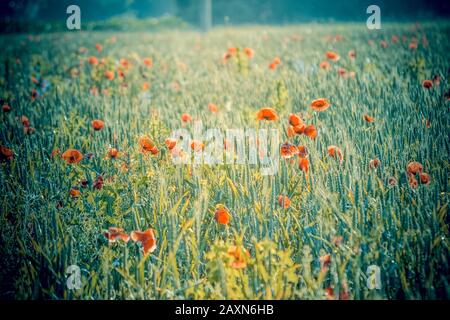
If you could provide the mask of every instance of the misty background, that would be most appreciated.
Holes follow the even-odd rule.
[[[381,8],[382,17],[383,21],[420,21],[446,18],[450,17],[450,0],[328,0],[39,0],[0,0],[1,22],[0,27],[5,30],[21,23],[55,21],[64,23],[67,17],[66,8],[73,3],[81,7],[81,16],[82,22],[91,21],[100,21],[114,18],[141,19],[171,17],[196,27],[209,23],[213,25],[236,24],[283,24],[309,22],[354,21],[361,21],[367,18],[366,10],[369,5],[376,4]]]

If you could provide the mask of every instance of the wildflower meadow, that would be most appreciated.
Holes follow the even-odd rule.
[[[382,30],[368,30],[364,23],[339,23],[278,26],[221,26],[203,34],[195,30],[125,31],[86,31],[1,35],[0,84],[1,109],[0,114],[0,281],[2,298],[30,299],[448,299],[450,295],[449,213],[450,85],[450,24],[445,21],[420,23],[384,23]],[[205,157],[214,153],[214,162]]]

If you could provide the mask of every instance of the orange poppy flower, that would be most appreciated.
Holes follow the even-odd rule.
[[[326,53],[326,57],[330,60],[335,62],[339,60],[340,58],[340,56],[336,53],[332,51],[327,51]]]
[[[277,65],[281,64],[281,59],[279,57],[275,57],[272,61],[273,64]]]
[[[331,145],[330,147],[329,145],[327,149],[329,156],[336,158],[338,157],[341,164],[343,161],[343,155],[341,151],[341,149],[336,146]]]
[[[35,129],[31,127],[26,127],[26,125],[23,129],[24,134],[31,134],[35,132]]]
[[[104,128],[104,121],[97,119],[96,119],[92,121],[92,126],[95,131],[98,131]]]
[[[391,42],[394,44],[398,43],[398,37],[395,35],[394,34],[391,38]]]
[[[325,293],[324,294],[327,300],[335,300],[334,291],[334,289],[332,287],[328,287],[324,289],[325,291]]]
[[[75,149],[67,149],[61,156],[61,158],[65,160],[68,164],[75,164],[79,162],[83,159],[83,156],[80,151],[79,151]]]
[[[303,125],[304,124],[302,119],[301,118],[298,114],[290,114],[289,118],[289,122],[292,126],[296,127],[295,126]]]
[[[276,112],[273,108],[262,108],[257,112],[257,116],[258,120],[266,120],[270,121],[277,120],[278,118],[278,116]]]
[[[280,149],[281,155],[283,158],[287,159],[291,158],[297,154],[298,154],[298,148],[294,145],[289,144],[291,143],[285,142],[281,147]]]
[[[429,80],[424,80],[422,83],[423,87],[427,89],[431,89],[429,88],[433,87],[433,81]]]
[[[286,209],[289,208],[291,202],[289,198],[287,196],[279,195],[278,198],[278,204]]]
[[[23,115],[20,120],[22,124],[24,127],[28,127],[30,126],[30,122],[28,118],[27,117]]]
[[[431,180],[431,178],[429,174],[424,172],[422,174],[421,172],[419,176],[420,178],[420,182],[423,184],[429,184]]]
[[[343,68],[339,68],[338,70],[338,74],[342,77],[346,77],[347,75],[347,70]]]
[[[330,106],[330,105],[327,99],[323,98],[319,98],[312,101],[311,106],[312,109],[319,112],[323,111],[329,108]]]
[[[95,46],[95,47],[98,52],[101,52],[103,48],[104,47],[100,44],[98,42]]]
[[[370,123],[374,122],[375,118],[370,116],[366,114],[364,116],[365,121],[369,123]]]
[[[370,160],[369,163],[369,167],[375,169],[381,164],[381,161],[377,158]]]
[[[110,158],[117,158],[119,153],[117,149],[115,148],[111,148],[108,150],[108,154]]]
[[[356,52],[354,50],[350,50],[348,53],[349,58],[351,59],[355,59],[356,57]]]
[[[0,145],[0,161],[4,161],[8,160],[8,161],[13,159],[13,154],[12,150],[2,145]]]
[[[208,104],[208,108],[211,112],[215,113],[218,112],[218,108],[216,104],[212,103],[210,103]]]
[[[167,138],[165,141],[165,143],[168,149],[171,150],[176,146],[177,142],[177,140],[173,138]]]
[[[412,162],[410,162],[407,166],[407,174],[410,175],[415,175],[418,173],[422,173],[423,171],[423,167],[421,163],[414,161]]]
[[[152,67],[153,66],[153,62],[151,58],[147,57],[143,59],[143,63],[148,67]]]
[[[93,56],[90,56],[88,59],[89,64],[93,65],[97,65],[98,64],[98,60],[97,57]]]
[[[222,58],[223,62],[224,63],[225,63],[233,56],[229,53],[228,52],[224,53]]]
[[[305,133],[306,124],[305,126],[305,124],[301,124],[293,127],[293,131],[297,134],[301,134]]]
[[[232,268],[241,269],[246,267],[247,265],[246,261],[249,256],[250,258],[250,253],[244,248],[243,250],[240,248],[236,246],[230,246],[227,251],[228,255],[232,256],[234,258],[230,265]]]
[[[408,180],[409,184],[412,189],[416,189],[419,185],[418,181],[417,180],[414,175],[410,175],[408,178]]]
[[[298,151],[298,156],[304,158],[308,157],[308,152],[306,147],[304,146],[299,146],[297,147]]]
[[[254,57],[254,53],[253,49],[249,48],[244,48],[244,52],[250,60],[251,59]]]
[[[309,125],[304,128],[304,134],[312,139],[315,139],[317,137],[318,133],[314,125]]]
[[[382,48],[387,48],[388,46],[388,42],[384,40],[380,41],[380,44]]]
[[[113,71],[107,70],[107,72],[106,70],[104,74],[105,78],[106,78],[111,81],[114,79],[115,75]]]
[[[237,52],[238,51],[236,47],[232,47],[228,48],[228,53],[231,55],[235,55]]]
[[[128,69],[131,65],[131,64],[127,59],[123,58],[122,57],[119,61],[120,64],[123,68]]]
[[[2,106],[2,110],[3,112],[7,112],[11,111],[11,107],[10,106],[5,104],[5,105]]]
[[[142,232],[143,231],[132,231],[130,235],[131,238],[134,242],[141,243],[143,250],[144,254],[147,255],[148,253],[152,253],[156,248],[156,239],[154,235],[154,230],[150,228],[146,230]]]
[[[288,126],[286,130],[287,135],[288,137],[292,137],[295,136],[296,132],[294,131],[294,127],[292,126]]]
[[[326,70],[330,69],[330,64],[329,62],[325,60],[325,61],[320,62],[319,67],[322,69]]]
[[[308,173],[309,169],[309,162],[308,158],[304,157],[299,157],[299,169],[304,172],[307,173]]]
[[[78,198],[81,194],[81,193],[78,189],[72,188],[69,193],[71,194],[69,195],[73,198]]]
[[[129,235],[125,233],[123,228],[113,227],[109,227],[107,232],[104,233],[104,235],[109,242],[110,243],[116,242],[117,240],[121,240],[125,242],[128,242],[130,238],[130,236]]]
[[[183,122],[187,122],[192,120],[192,118],[189,114],[185,113],[183,115],[182,113],[181,119]]]
[[[201,141],[196,140],[192,140],[191,145],[191,149],[195,151],[196,152],[198,152],[204,149],[205,146],[204,145]]]
[[[215,211],[215,218],[216,222],[223,225],[227,225],[229,224],[231,219],[231,215],[229,211],[224,207],[220,206],[219,205]]]
[[[149,152],[150,152],[155,155],[156,154],[158,153],[158,148],[148,136],[143,136],[141,137],[140,137],[138,142],[141,148],[141,152],[145,154]]]
[[[409,49],[414,50],[418,48],[418,44],[417,41],[411,41],[409,44]]]
[[[281,64],[281,59],[279,57],[275,57],[271,62],[269,65],[269,69],[271,70],[275,70],[277,67],[277,66]]]
[[[146,82],[143,83],[141,88],[142,88],[143,91],[145,91],[149,89],[150,87],[150,83],[146,81]]]

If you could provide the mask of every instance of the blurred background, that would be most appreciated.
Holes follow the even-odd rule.
[[[310,22],[355,21],[359,22],[367,20],[366,8],[373,3],[381,7],[382,21],[418,21],[448,18],[450,14],[450,0],[284,0],[0,0],[0,7],[1,14],[0,27],[2,32],[30,32],[55,31],[65,29],[65,22],[67,18],[66,9],[70,4],[77,4],[81,9],[82,29],[119,29],[117,30],[160,28],[177,26],[207,29],[211,26],[217,26],[231,24],[284,24]]]

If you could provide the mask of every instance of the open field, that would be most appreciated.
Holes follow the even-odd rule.
[[[207,34],[172,31],[156,33],[71,32],[55,34],[1,36],[0,85],[4,108],[0,113],[0,257],[1,298],[38,299],[444,299],[450,298],[449,234],[450,64],[450,23],[443,22],[421,24],[384,24],[382,30],[372,32],[363,25],[346,24],[217,28]],[[281,149],[277,169],[273,175],[263,175],[259,164],[174,164],[174,155],[191,156],[190,144],[181,151],[181,140],[175,146],[165,143],[172,131],[182,128],[191,132],[199,119],[206,128],[279,129]],[[379,289],[369,289],[367,267],[378,266],[380,270]],[[79,265],[81,276],[79,283],[65,273],[70,265]],[[266,120],[257,119],[260,108],[273,108],[262,115]],[[246,151],[257,142],[245,140]],[[319,97],[327,101],[311,105]]]

